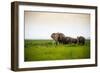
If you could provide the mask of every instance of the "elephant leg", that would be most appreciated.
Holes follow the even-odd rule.
[[[55,42],[57,46],[58,44],[60,43],[56,41],[57,42]]]
[[[84,46],[85,42],[84,40],[82,44],[83,44]]]

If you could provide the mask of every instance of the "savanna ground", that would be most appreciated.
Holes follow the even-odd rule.
[[[52,60],[61,60],[76,59],[85,59],[90,58],[90,41],[88,40],[87,39],[85,45],[71,44],[67,44],[65,45],[61,44],[55,45],[53,40],[25,40],[25,42],[24,49],[25,47],[24,52],[24,60],[27,61],[37,61]]]

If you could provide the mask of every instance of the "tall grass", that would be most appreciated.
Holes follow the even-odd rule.
[[[27,61],[35,61],[50,60],[60,60],[75,59],[83,59],[90,58],[90,42],[88,39],[85,44],[86,45],[71,44],[65,44],[67,45],[60,44],[56,45],[53,40],[25,40],[25,42],[24,49],[25,47],[24,54],[24,60]]]

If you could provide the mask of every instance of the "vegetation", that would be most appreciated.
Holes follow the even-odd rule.
[[[86,45],[71,44],[67,44],[63,45],[65,44],[60,44],[56,45],[53,40],[25,40],[25,42],[24,49],[25,47],[24,54],[24,60],[27,61],[40,61],[44,60],[42,61],[47,60],[60,60],[75,59],[83,59],[90,58],[90,42],[88,39],[85,44]]]

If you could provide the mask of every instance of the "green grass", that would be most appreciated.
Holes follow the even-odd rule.
[[[25,40],[25,43],[24,48],[25,46],[24,55],[24,60],[27,61],[37,61],[52,60],[60,60],[75,59],[83,59],[90,58],[90,42],[88,39],[85,44],[86,45],[71,44],[64,45],[62,44],[55,45],[53,40]]]

